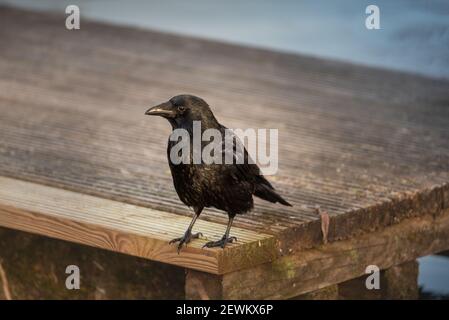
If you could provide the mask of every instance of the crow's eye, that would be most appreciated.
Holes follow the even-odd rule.
[[[182,106],[178,106],[178,110],[181,112],[184,112],[186,109],[186,107]]]

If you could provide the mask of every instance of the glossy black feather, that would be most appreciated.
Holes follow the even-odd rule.
[[[213,207],[225,211],[231,216],[249,211],[253,208],[253,195],[274,203],[278,202],[284,205],[291,205],[276,192],[271,184],[261,174],[259,167],[255,164],[247,164],[248,154],[243,146],[239,153],[237,148],[227,149],[223,147],[222,152],[223,160],[226,153],[232,152],[234,158],[242,157],[246,160],[244,164],[192,164],[192,152],[190,157],[191,163],[185,164],[173,164],[170,158],[171,148],[177,143],[169,140],[167,151],[168,158],[175,189],[181,201],[189,206],[198,208]],[[225,137],[225,127],[218,123],[207,104],[202,99],[192,96],[184,95],[172,98],[170,102],[177,111],[183,113],[178,116],[168,119],[172,125],[173,129],[183,128],[192,134],[192,124],[194,120],[201,121],[202,131],[211,128],[220,130]],[[191,153],[193,149],[191,138]]]

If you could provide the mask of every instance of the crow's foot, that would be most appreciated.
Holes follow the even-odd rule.
[[[226,244],[228,243],[232,243],[235,241],[237,241],[237,238],[233,236],[231,237],[229,237],[223,236],[220,240],[216,241],[211,241],[206,243],[203,247],[209,247],[207,248],[218,247],[225,248]]]
[[[202,237],[202,233],[196,233],[192,234],[190,231],[186,231],[186,233],[181,237],[173,239],[169,242],[169,244],[173,244],[174,243],[179,242],[177,252],[178,250],[178,255],[184,243],[186,246],[192,239],[196,239]]]

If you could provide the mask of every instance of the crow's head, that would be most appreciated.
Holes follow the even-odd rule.
[[[208,127],[212,127],[218,124],[218,123],[208,105],[203,99],[192,95],[179,95],[172,98],[168,101],[148,109],[145,113],[147,115],[152,115],[161,116],[167,119],[172,124],[173,128],[188,127],[192,125],[193,121],[201,121],[202,126]]]

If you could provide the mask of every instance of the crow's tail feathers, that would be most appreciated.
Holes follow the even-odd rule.
[[[254,193],[254,195],[260,198],[273,203],[277,203],[278,202],[284,205],[289,206],[293,206],[285,200],[278,194],[276,192],[271,186],[272,185],[261,184],[257,184]]]

